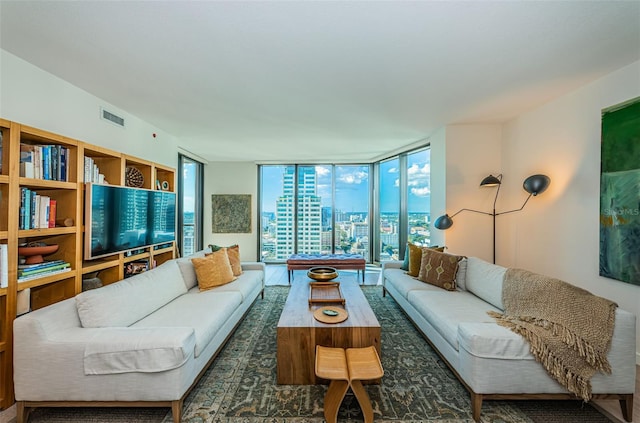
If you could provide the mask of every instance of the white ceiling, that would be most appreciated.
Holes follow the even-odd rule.
[[[640,58],[640,1],[313,1],[83,1],[4,1],[0,1],[0,47],[179,138],[182,147],[210,160],[295,161],[368,161],[425,139],[442,125],[460,123],[503,122]]]

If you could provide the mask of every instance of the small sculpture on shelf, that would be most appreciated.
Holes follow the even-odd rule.
[[[36,264],[44,262],[43,256],[55,253],[58,249],[60,247],[56,244],[47,245],[46,243],[40,242],[31,242],[27,244],[18,247],[18,255],[26,257],[25,264]]]

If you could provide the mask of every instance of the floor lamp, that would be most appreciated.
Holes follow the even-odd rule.
[[[484,187],[497,187],[493,204],[493,208],[492,212],[486,212],[464,208],[451,215],[446,214],[437,218],[434,223],[434,227],[441,230],[445,230],[449,228],[453,225],[453,217],[464,211],[468,211],[492,216],[493,224],[493,262],[495,265],[496,259],[496,216],[509,213],[520,211],[525,207],[531,196],[536,196],[546,190],[550,183],[550,179],[547,175],[538,174],[530,176],[523,181],[523,189],[529,193],[529,195],[520,208],[503,212],[496,213],[496,203],[500,189],[502,178],[502,174],[496,176],[490,175],[483,179],[479,186]]]

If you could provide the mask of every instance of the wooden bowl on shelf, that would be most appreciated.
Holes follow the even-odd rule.
[[[25,264],[36,264],[44,262],[43,256],[51,254],[57,251],[59,247],[56,243],[51,245],[25,246],[18,246],[18,255],[26,257]]]
[[[309,278],[319,282],[327,282],[332,280],[338,277],[338,273],[336,269],[331,267],[314,267],[309,269],[307,275]]]

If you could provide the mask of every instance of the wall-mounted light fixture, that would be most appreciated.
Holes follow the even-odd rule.
[[[492,212],[486,212],[464,208],[451,215],[446,214],[437,218],[434,223],[434,227],[441,230],[445,230],[449,228],[453,225],[453,217],[464,211],[468,211],[492,216],[493,222],[493,263],[495,263],[496,257],[496,227],[495,220],[496,216],[519,211],[523,209],[532,196],[536,196],[546,190],[550,183],[550,179],[547,175],[538,174],[530,176],[523,181],[523,189],[529,193],[529,195],[521,207],[517,209],[496,213],[496,204],[502,180],[502,174],[496,176],[490,175],[483,179],[480,184],[481,187],[497,187]]]

